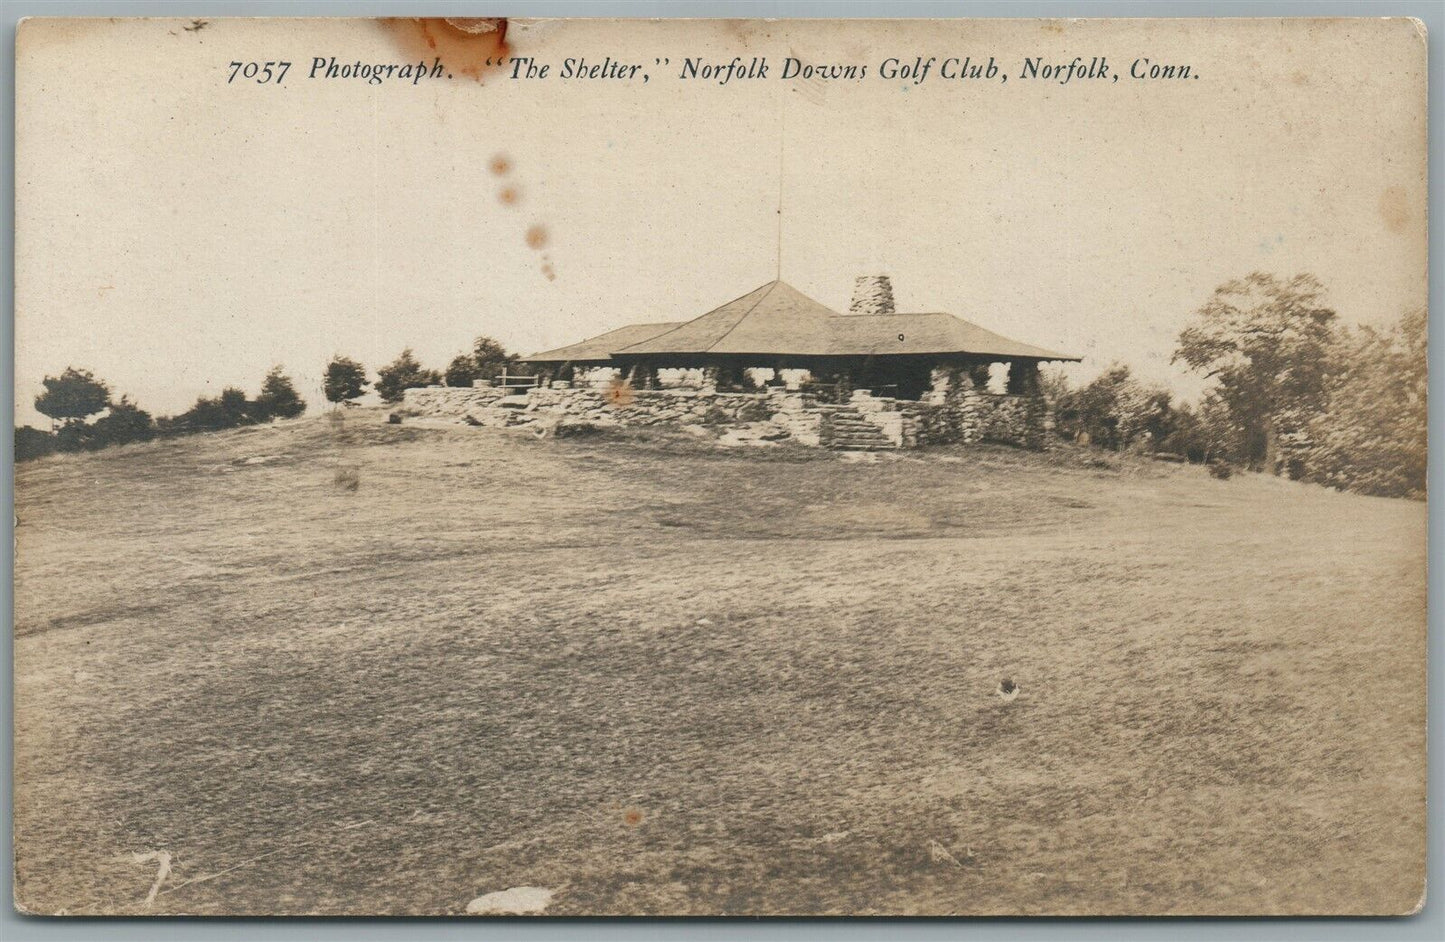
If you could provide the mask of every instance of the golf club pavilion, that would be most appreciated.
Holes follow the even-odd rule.
[[[816,390],[822,396],[840,401],[858,390],[901,401],[939,398],[962,377],[982,391],[994,363],[1007,365],[1006,392],[1015,396],[1038,393],[1038,364],[1051,361],[1076,361],[1080,358],[1012,340],[947,313],[897,313],[888,276],[858,277],[848,315],[834,311],[782,281],[773,281],[692,320],[629,325],[577,343],[522,358],[549,381],[599,382],[624,380],[636,389],[658,389],[665,385],[690,385],[738,392],[758,384]]]

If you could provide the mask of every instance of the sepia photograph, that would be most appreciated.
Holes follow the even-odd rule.
[[[15,52],[14,617],[14,907],[27,916],[1408,916],[1424,906],[1426,881],[1427,39],[1420,20],[1387,18],[817,20],[35,17],[20,22]]]

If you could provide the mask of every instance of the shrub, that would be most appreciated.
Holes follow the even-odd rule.
[[[17,463],[35,459],[52,453],[57,450],[56,436],[50,432],[28,426],[23,426],[15,428],[14,449],[14,459]]]
[[[333,483],[340,489],[353,492],[359,489],[360,480],[358,468],[352,467],[340,467],[335,470],[333,477]]]
[[[166,423],[167,430],[183,433],[227,429],[252,422],[252,408],[243,391],[234,387],[228,387],[216,398],[200,397],[190,409]]]
[[[151,414],[139,408],[124,395],[119,402],[112,404],[107,414],[89,425],[86,447],[97,448],[148,440],[154,437],[156,430]]]

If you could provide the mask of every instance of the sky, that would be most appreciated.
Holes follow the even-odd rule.
[[[1006,336],[1085,357],[1071,373],[1083,381],[1117,360],[1192,397],[1201,383],[1169,362],[1179,331],[1218,284],[1253,271],[1318,274],[1343,322],[1382,324],[1426,302],[1424,41],[1409,20],[911,21],[539,21],[510,23],[510,54],[553,63],[547,80],[513,80],[495,70],[464,76],[466,45],[440,45],[453,79],[417,82],[307,78],[314,58],[397,64],[435,55],[410,25],[354,20],[215,20],[196,30],[185,20],[26,21],[17,58],[16,421],[37,422],[31,403],[44,376],[83,366],[154,413],[171,414],[232,384],[254,393],[268,368],[279,363],[318,406],[323,364],[338,352],[380,367],[406,347],[437,369],[484,334],[523,354],[562,345],[627,323],[693,318],[778,276],[833,308],[845,311],[856,275],[890,274],[900,311],[948,311]],[[1009,80],[946,81],[934,69],[922,83],[876,74],[884,59],[992,57]],[[1104,55],[1119,80],[1024,81],[1023,59],[1064,62]],[[770,78],[727,82],[678,79],[684,58],[723,62],[766,55]],[[864,81],[781,81],[784,57],[868,66]],[[649,81],[560,79],[566,57],[641,63]],[[293,61],[283,85],[228,80],[230,61]],[[1191,66],[1189,80],[1132,80],[1127,71],[1134,59]]]

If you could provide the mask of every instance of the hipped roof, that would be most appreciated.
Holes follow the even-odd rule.
[[[685,322],[662,322],[625,326],[574,344],[539,353],[523,358],[527,362],[605,363],[610,361],[612,352],[642,341],[679,326]]]
[[[841,315],[781,281],[772,281],[689,322],[641,325],[610,332],[572,346],[527,357],[527,361],[583,361],[568,351],[598,352],[605,347],[612,358],[637,356],[731,354],[810,356],[902,355],[915,354],[968,354],[1012,359],[1075,360],[1079,358],[1014,341],[946,313],[867,315]],[[632,330],[639,335],[630,337],[624,332]]]

